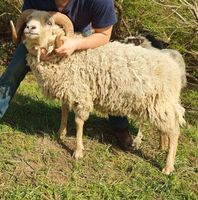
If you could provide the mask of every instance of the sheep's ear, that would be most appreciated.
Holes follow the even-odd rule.
[[[55,48],[58,48],[63,45],[64,41],[62,39],[61,41],[61,36],[57,36],[55,39]]]

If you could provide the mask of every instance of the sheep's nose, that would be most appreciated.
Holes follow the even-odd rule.
[[[35,30],[36,28],[36,26],[32,25],[30,26],[26,26],[27,29],[31,30]]]

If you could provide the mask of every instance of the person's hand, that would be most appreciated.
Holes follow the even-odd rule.
[[[47,61],[53,58],[53,54],[51,53],[47,53],[47,50],[45,48],[41,48],[41,51],[40,60],[45,61]],[[28,52],[32,55],[37,56],[37,50],[34,49],[36,48],[31,48],[33,49],[29,49]]]
[[[58,48],[54,49],[54,52],[60,56],[68,56],[72,54],[75,50],[77,50],[78,39],[69,38],[65,36],[61,37],[61,41],[62,40],[65,42]]]

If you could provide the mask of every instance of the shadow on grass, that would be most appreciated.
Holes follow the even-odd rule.
[[[1,122],[1,123],[8,124],[15,130],[23,132],[27,134],[31,134],[36,135],[43,137],[46,133],[52,138],[60,142],[61,146],[65,146],[58,140],[58,134],[57,132],[59,128],[60,120],[60,107],[56,105],[48,103],[39,99],[38,100],[21,94],[16,94],[9,107],[9,108]],[[108,135],[109,131],[109,127],[107,118],[98,117],[94,114],[89,117],[89,120],[86,121],[84,129],[85,135],[91,138],[96,139],[104,143],[109,143],[109,140],[103,135]],[[69,116],[68,125],[69,128],[68,135],[75,135],[74,113],[70,112]],[[66,147],[63,148],[67,149]]]
[[[50,104],[49,104],[44,101],[40,100],[41,99],[36,100],[28,96],[25,96],[21,94],[16,94],[7,112],[2,120],[3,123],[8,124],[15,130],[21,131],[27,134],[35,134],[43,138],[46,133],[53,139],[57,141],[61,147],[65,149],[68,153],[72,154],[73,152],[65,143],[59,140],[57,132],[59,127],[60,119],[60,107]],[[112,145],[112,148],[118,149],[120,148],[116,145],[116,141],[112,134],[109,126],[108,119],[103,117],[99,117],[93,114],[92,114],[86,122],[84,128],[84,133],[91,139],[97,139],[99,142]],[[137,155],[158,168],[161,166],[157,162],[140,150],[137,151],[133,151],[130,153]],[[69,131],[68,135],[75,135],[74,113],[70,112],[68,123]],[[132,124],[129,128],[134,132],[138,130],[135,130]]]
[[[13,129],[29,134],[39,134],[39,132],[43,132],[51,134],[54,134],[58,128],[59,124],[58,123],[60,120],[59,113],[60,115],[60,109],[57,107],[49,105],[43,101],[38,99],[39,100],[36,100],[28,96],[25,96],[20,94],[16,94],[10,105],[8,110],[5,115],[2,121],[9,124]]]

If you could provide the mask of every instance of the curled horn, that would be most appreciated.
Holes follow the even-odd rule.
[[[11,29],[12,39],[13,43],[15,44],[19,43],[17,41],[17,34],[16,29],[12,20],[10,20],[10,25]]]
[[[21,39],[23,32],[26,21],[26,18],[35,10],[31,9],[27,9],[29,10],[26,10],[23,12],[22,13],[17,21],[16,28],[15,27],[12,21],[10,21],[11,30],[12,36],[12,41],[16,44],[18,44],[21,40]]]
[[[73,25],[70,19],[65,15],[58,12],[51,12],[52,17],[57,25],[61,26],[64,29],[66,36],[71,37],[75,36],[74,35],[74,30]],[[60,36],[57,36],[55,40],[55,48],[59,48],[63,43],[63,41],[62,41]]]
[[[52,17],[57,25],[62,26],[65,32],[66,36],[71,37],[74,35],[74,30],[73,25],[70,19],[64,14],[57,12],[51,12],[49,13],[53,16]]]

